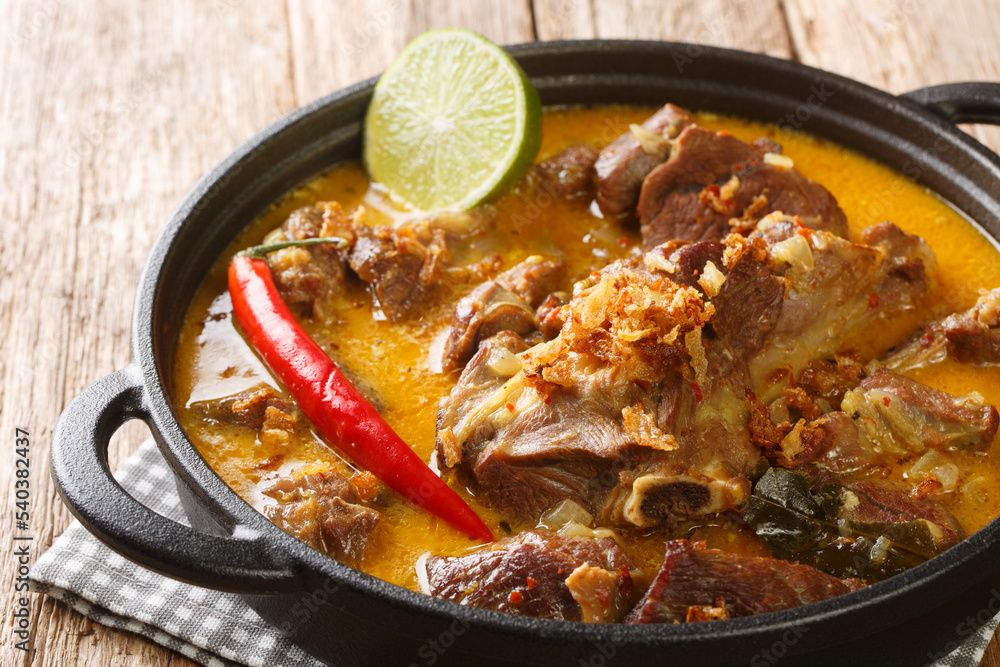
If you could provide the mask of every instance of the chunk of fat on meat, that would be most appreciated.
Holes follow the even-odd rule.
[[[803,234],[794,219],[778,215],[754,233],[768,242],[771,268],[787,282],[787,293],[769,344],[750,361],[751,376],[756,395],[767,404],[778,398],[789,379],[789,373],[798,374],[813,360],[829,358],[839,351],[845,340],[863,330],[869,333],[874,345],[888,347],[893,341],[879,341],[880,331],[879,322],[915,307],[928,292],[934,267],[934,255],[921,239],[903,232],[893,225],[867,236],[873,244],[856,244],[824,231],[810,231]],[[800,246],[807,241],[809,254]],[[798,236],[804,241],[791,241]]]
[[[582,620],[589,623],[604,623],[615,622],[623,616],[632,601],[622,593],[619,581],[621,574],[603,568],[594,566],[583,562],[566,578],[565,583],[573,598],[581,608]]]

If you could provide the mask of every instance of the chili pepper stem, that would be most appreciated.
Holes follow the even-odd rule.
[[[248,257],[252,259],[261,259],[265,258],[267,254],[286,248],[293,247],[299,247],[315,245],[334,245],[339,249],[346,249],[350,245],[349,241],[340,237],[322,237],[320,238],[314,238],[284,241],[254,246],[236,253],[235,257]]]

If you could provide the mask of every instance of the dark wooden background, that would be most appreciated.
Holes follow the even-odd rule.
[[[128,363],[131,304],[140,269],[154,239],[175,206],[198,178],[242,141],[295,106],[382,71],[409,40],[428,28],[465,25],[502,44],[574,38],[664,39],[727,46],[798,60],[898,93],[932,84],[965,80],[1000,80],[1000,4],[994,0],[629,0],[485,0],[467,1],[181,0],[154,2],[119,0],[0,0],[0,172],[3,184],[0,194],[0,322],[0,433],[11,461],[15,426],[31,431],[32,532],[37,556],[72,520],[59,500],[48,473],[48,442],[59,412],[86,385]],[[37,597],[31,603],[33,648],[27,655],[11,647],[11,615],[16,565],[6,546],[0,569],[0,621],[3,665],[193,665],[188,660],[139,637],[98,626],[54,601]],[[111,444],[112,465],[124,459],[146,435],[140,426],[128,425]],[[0,461],[0,492],[13,509],[13,465]],[[12,545],[13,516],[11,510],[0,516],[0,545]],[[970,127],[973,134],[995,150],[1000,149],[1000,131]],[[995,641],[984,665],[1000,667]]]

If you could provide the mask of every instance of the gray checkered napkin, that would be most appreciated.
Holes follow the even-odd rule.
[[[60,600],[87,617],[104,625],[137,633],[204,665],[220,667],[243,664],[255,667],[309,667],[322,664],[292,644],[275,628],[266,623],[239,596],[187,585],[152,572],[120,556],[105,546],[75,521],[32,568],[30,576],[34,590]],[[116,474],[116,479],[138,500],[165,517],[186,523],[169,468],[152,441],[146,441]],[[998,618],[992,618],[947,656],[933,663],[932,667],[973,667],[978,665],[998,623]]]

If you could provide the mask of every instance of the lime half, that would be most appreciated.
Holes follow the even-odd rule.
[[[395,197],[415,208],[426,211],[465,210],[499,194],[519,179],[533,162],[541,141],[541,108],[538,94],[520,67],[505,51],[476,33],[463,29],[439,29],[424,33],[410,42],[377,82],[364,124],[364,162],[371,178],[388,188]]]

